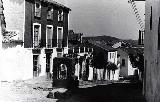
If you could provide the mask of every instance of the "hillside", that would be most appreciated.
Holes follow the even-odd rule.
[[[101,36],[87,37],[83,37],[83,40],[90,40],[103,41],[107,42],[110,41],[110,42],[115,41],[120,41],[121,39],[115,37],[107,36],[103,35],[105,36]]]
[[[123,45],[122,46],[128,47],[126,46],[131,47],[135,47],[140,46],[138,44],[138,40],[130,40],[132,39],[123,40],[115,37],[107,36],[94,36],[92,37],[83,37],[83,42],[87,41],[88,40],[99,41],[103,43],[106,43],[108,45],[114,45],[116,43],[121,41],[122,43],[123,41]]]

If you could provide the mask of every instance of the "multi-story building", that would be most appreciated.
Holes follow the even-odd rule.
[[[145,66],[144,83],[144,94],[147,100],[147,102],[160,102],[160,0],[146,0],[146,4],[145,19],[146,19],[145,26],[145,30],[144,47],[144,58]]]
[[[17,1],[11,0],[4,0],[3,2],[4,10],[4,14],[6,22],[6,30],[10,31],[14,31],[18,32],[17,35],[17,40],[19,40],[23,41],[23,50],[26,50],[31,56],[29,61],[32,67],[32,72],[34,77],[44,75],[46,73],[49,75],[50,72],[52,72],[53,62],[53,58],[58,57],[62,57],[63,55],[68,53],[68,29],[69,13],[71,9],[53,0],[15,0]]]

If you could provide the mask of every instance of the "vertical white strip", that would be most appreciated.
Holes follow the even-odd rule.
[[[2,49],[2,24],[0,19],[0,52]]]
[[[24,40],[25,28],[25,11],[26,7],[25,9],[26,5],[26,1],[24,0],[24,15],[22,16],[24,16],[23,20],[24,18],[23,23],[23,32],[22,36],[23,42],[23,49],[24,47]]]

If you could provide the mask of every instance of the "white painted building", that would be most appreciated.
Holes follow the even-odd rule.
[[[4,2],[0,3],[2,5],[3,4],[4,9],[4,13],[6,24],[6,31],[11,31],[11,32],[15,31],[19,33],[18,34],[17,36],[12,37],[14,41],[12,43],[8,41],[9,42],[4,42],[4,36],[0,37],[1,44],[3,40],[3,46],[0,46],[0,52],[1,50],[0,57],[1,68],[0,71],[0,80],[7,81],[19,80],[23,80],[39,76],[43,76],[52,73],[53,63],[53,58],[58,57],[62,57],[63,55],[68,53],[68,45],[67,41],[68,31],[68,14],[70,10],[70,9],[65,6],[60,4],[60,3],[64,4],[63,0],[55,2],[56,1],[48,0],[34,0],[36,1],[30,0],[4,0],[2,1]],[[53,11],[54,15],[53,16],[58,19],[55,20],[57,21],[49,20],[48,16],[52,10],[48,11],[47,10],[46,8],[53,7],[53,6],[58,7],[57,9]],[[42,19],[37,18],[37,12],[41,15],[40,18]],[[49,4],[48,5],[48,7],[44,7],[43,3]],[[40,45],[40,42],[44,42],[43,45],[44,46]],[[50,44],[51,39],[55,43],[55,47],[52,41]],[[43,22],[47,19],[47,23]],[[49,34],[51,34],[52,38],[50,38]],[[64,40],[64,48],[62,44]],[[41,16],[47,17],[46,18],[41,17]],[[37,43],[38,47],[36,47],[35,47]],[[61,9],[63,11],[60,13]],[[38,36],[36,35],[37,33],[38,31]],[[59,23],[63,23],[63,25],[61,24]],[[49,68],[48,72],[47,68]],[[36,69],[36,71],[33,70]],[[52,4],[54,5],[49,5]],[[43,13],[45,14],[40,14]],[[57,51],[60,50],[62,51]]]
[[[118,49],[118,53],[120,56],[120,76],[125,77],[129,77],[127,76],[134,75],[135,74],[135,70],[137,70],[137,68],[134,68],[131,63],[129,56],[129,53],[128,52],[123,50],[124,49]]]

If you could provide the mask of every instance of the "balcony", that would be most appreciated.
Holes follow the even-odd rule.
[[[46,47],[48,48],[52,48],[52,39],[47,39]]]
[[[62,48],[62,43],[63,39],[58,39],[58,45],[57,43],[58,48]]]

